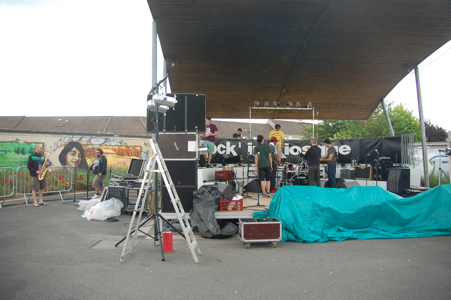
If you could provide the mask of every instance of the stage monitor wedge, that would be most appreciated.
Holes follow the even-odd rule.
[[[187,131],[192,132],[198,131],[203,133],[205,130],[206,106],[206,96],[199,94],[180,94],[168,94],[168,96],[172,96],[176,98],[177,102],[172,110],[172,107],[167,111],[164,117],[160,113],[159,120],[158,131],[179,132],[183,132]],[[147,132],[154,132],[154,125],[152,121],[154,112],[147,110]]]

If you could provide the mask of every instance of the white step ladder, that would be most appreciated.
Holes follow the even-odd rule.
[[[202,255],[198,244],[194,235],[192,227],[189,226],[188,216],[185,212],[172,180],[157,143],[152,139],[150,139],[150,143],[153,155],[149,160],[144,174],[143,179],[133,213],[120,260],[122,263],[124,256],[133,251],[139,229],[145,223],[141,224],[142,215],[144,210],[145,199],[147,199],[148,192],[151,188],[151,175],[155,173],[160,173],[165,185],[177,216],[177,218],[182,228],[183,234],[196,264],[199,263],[197,255]],[[161,230],[158,218],[156,216],[154,225],[156,229],[155,233],[161,240]],[[128,240],[132,233],[133,235],[133,240],[130,249],[127,251]],[[135,223],[135,217],[139,209],[139,215]],[[155,194],[153,198],[157,202],[157,195]],[[159,215],[158,211],[154,211],[154,215]],[[160,241],[161,250],[163,255],[162,245]],[[157,236],[155,236],[154,240],[158,240]],[[140,196],[144,193],[144,197]]]

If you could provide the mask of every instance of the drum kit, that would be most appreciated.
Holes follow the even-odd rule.
[[[288,185],[304,185],[308,184],[307,182],[308,168],[307,162],[304,158],[300,158],[297,164],[292,164],[293,168],[291,171],[286,163],[284,166],[277,166],[276,183],[276,187],[280,188],[281,186]]]

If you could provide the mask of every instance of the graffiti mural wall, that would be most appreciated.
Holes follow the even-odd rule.
[[[80,171],[86,171],[92,163],[95,157],[95,148],[101,148],[108,161],[108,168],[114,168],[121,172],[126,172],[132,158],[138,158],[147,159],[149,151],[147,139],[140,139],[81,136],[30,135],[21,135],[13,140],[10,139],[12,135],[2,134],[0,137],[0,167],[11,167],[15,169],[20,166],[26,166],[29,155],[33,153],[35,145],[39,144],[44,145],[44,151],[50,154],[49,159],[54,166],[71,166]]]
[[[438,175],[440,171],[442,177],[444,174],[449,175],[450,173],[450,157],[441,152],[437,149],[427,149],[428,169],[429,173],[434,173]],[[415,148],[414,153],[415,167],[421,169],[421,174],[424,175],[423,167],[423,163],[422,148]]]

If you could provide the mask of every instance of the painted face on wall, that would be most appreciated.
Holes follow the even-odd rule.
[[[66,158],[67,165],[71,166],[75,168],[76,167],[80,164],[81,160],[81,158],[80,151],[78,151],[75,147],[67,153]]]

